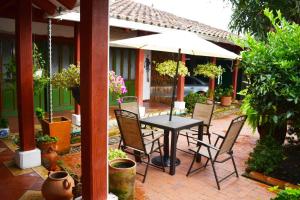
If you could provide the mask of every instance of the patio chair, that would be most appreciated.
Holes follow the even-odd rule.
[[[233,156],[233,151],[232,149],[235,142],[240,132],[247,117],[245,116],[241,116],[232,120],[232,121],[224,137],[218,134],[214,133],[217,137],[217,138],[214,145],[208,144],[200,140],[194,139],[196,142],[200,144],[200,146],[190,149],[190,150],[194,152],[194,157],[186,176],[188,176],[192,173],[206,167],[209,161],[211,162],[214,174],[218,189],[220,190],[220,186],[219,183],[235,173],[238,178],[238,174],[235,162]],[[215,163],[222,163],[230,159],[231,159],[234,167],[234,172],[231,173],[220,180],[218,179],[215,167]],[[199,168],[195,169],[192,170],[194,163],[198,156],[203,156],[207,158],[207,160],[205,164]],[[218,148],[218,143],[220,139],[223,139],[221,143]],[[218,160],[218,159],[221,155],[222,156],[223,160]],[[224,158],[223,156],[228,155]]]
[[[194,119],[203,120],[203,135],[207,135],[208,137],[209,143],[211,143],[211,139],[209,129],[211,125],[211,121],[215,105],[213,101],[211,104],[203,103],[196,103],[193,111],[192,118]],[[193,127],[192,129],[186,130],[180,132],[179,135],[182,135],[186,137],[188,145],[190,145],[190,143],[197,144],[194,142],[190,140],[193,138],[198,138],[198,127]]]
[[[154,131],[152,131],[152,136],[151,138],[143,136],[140,122],[137,114],[129,111],[119,109],[114,111],[120,131],[122,140],[123,140],[123,144],[121,145],[121,149],[126,152],[135,156],[139,157],[141,162],[146,163],[146,166],[144,174],[138,173],[144,177],[142,182],[144,183],[146,178],[149,165],[160,168],[165,171],[164,166],[160,167],[150,164],[150,155],[155,152],[157,152],[160,154],[161,162],[163,163],[162,151],[161,148],[164,144],[161,144],[159,139],[164,135],[162,134],[158,134],[154,137]],[[147,162],[143,161],[143,158],[147,158]]]

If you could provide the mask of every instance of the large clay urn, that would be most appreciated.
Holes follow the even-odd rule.
[[[119,200],[134,200],[135,190],[135,184],[136,168],[136,164],[133,160],[129,159],[114,159],[109,162],[109,191],[117,196]]]
[[[42,143],[38,144],[38,148],[39,147],[41,151],[41,155],[42,163],[49,171],[55,171],[57,167],[57,164],[58,156],[55,150],[56,150],[56,142],[52,142],[54,143]]]
[[[49,176],[48,177],[45,181],[42,186],[42,193],[43,197],[47,200],[70,200],[73,198],[72,189],[74,186],[74,181],[70,175],[67,172],[63,171],[58,171],[56,172],[49,172]]]

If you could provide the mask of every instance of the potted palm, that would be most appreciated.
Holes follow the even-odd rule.
[[[8,121],[4,118],[0,118],[0,138],[4,138],[8,136],[9,134],[9,130]]]

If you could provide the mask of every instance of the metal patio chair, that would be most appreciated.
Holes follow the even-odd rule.
[[[163,136],[163,133],[154,135],[156,131],[152,131],[152,137],[144,137],[142,133],[141,125],[137,114],[129,111],[119,109],[114,111],[120,131],[122,140],[123,140],[123,144],[121,145],[121,149],[126,152],[135,156],[139,157],[141,162],[146,163],[146,166],[144,174],[138,173],[144,177],[142,182],[144,183],[146,178],[149,165],[159,168],[165,171],[164,166],[160,167],[150,164],[150,155],[155,152],[158,152],[160,155],[161,161],[163,164],[163,157],[161,148],[164,144],[161,144],[159,139]],[[147,158],[147,162],[143,161],[143,158]]]
[[[189,149],[194,152],[194,157],[186,176],[188,176],[192,173],[206,167],[209,161],[211,162],[216,182],[217,182],[218,189],[220,190],[220,186],[219,183],[235,173],[238,178],[238,174],[235,162],[233,156],[233,151],[232,149],[235,142],[242,128],[247,117],[245,116],[241,116],[232,120],[232,121],[224,137],[218,134],[214,133],[217,137],[217,138],[214,145],[208,144],[200,140],[194,139],[200,146]],[[215,167],[215,163],[222,163],[230,159],[231,159],[234,167],[234,172],[231,173],[220,180],[218,179]],[[205,164],[199,168],[195,169],[192,170],[194,163],[198,156],[203,156],[207,158],[207,160]],[[221,160],[216,160],[222,155],[226,155],[227,153],[227,157]],[[218,143],[221,138],[222,142],[218,147]]]
[[[211,121],[215,105],[213,101],[211,104],[203,103],[196,103],[193,111],[192,118],[194,119],[203,120],[203,135],[207,135],[208,137],[209,143],[211,143],[211,139],[209,129],[211,125]],[[190,145],[190,143],[196,144],[195,142],[191,141],[194,138],[198,138],[198,127],[195,127],[188,130],[184,130],[179,133],[179,135],[185,136],[187,140],[188,145]]]

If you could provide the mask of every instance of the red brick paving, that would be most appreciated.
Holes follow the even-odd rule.
[[[13,152],[9,149],[6,146],[1,140],[0,142],[0,148],[7,148],[5,151],[1,152],[0,155],[0,199],[7,200],[18,200],[26,191],[27,190],[41,190],[41,185],[42,187],[43,180],[38,174],[34,172],[22,175],[16,176],[13,175],[3,163],[4,161],[8,161],[12,160],[14,156],[14,152]]]
[[[181,160],[181,164],[176,169],[176,175],[172,176],[154,168],[150,167],[149,168],[147,179],[143,186],[145,192],[149,199],[172,200],[182,199],[199,200],[216,200],[220,199],[237,200],[268,200],[275,195],[266,190],[269,186],[256,182],[241,176],[241,175],[245,170],[245,162],[253,148],[258,138],[257,133],[252,133],[252,130],[246,125],[243,129],[234,147],[234,155],[240,177],[231,176],[230,178],[221,183],[221,191],[217,190],[216,184],[211,166],[188,177],[186,175],[189,166],[192,159],[191,155],[178,151],[177,152],[177,157]],[[211,129],[214,132],[224,133],[227,129],[233,116],[234,115],[211,121],[213,125]],[[65,164],[76,171],[80,170],[75,167],[76,163],[80,163],[80,154],[75,154],[66,156],[66,159],[63,159]],[[217,174],[222,177],[232,171],[233,167],[231,162],[229,161],[222,164],[217,164]],[[180,136],[178,143],[178,148],[186,149],[187,147],[186,139]],[[138,164],[138,170],[144,170],[144,165]],[[137,176],[137,180],[141,181],[141,177]]]

